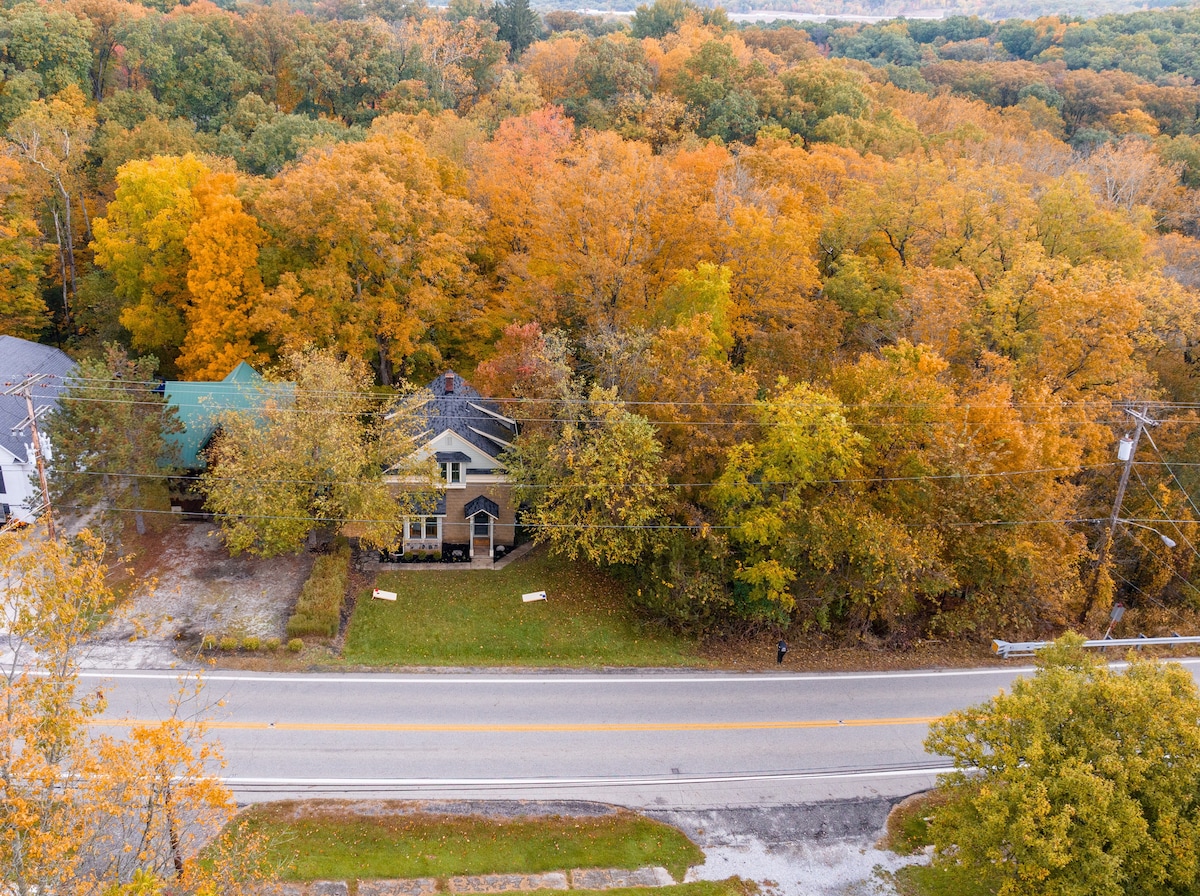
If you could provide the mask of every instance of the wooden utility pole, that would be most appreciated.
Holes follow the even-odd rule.
[[[35,409],[32,398],[32,386],[50,376],[46,374],[37,374],[25,378],[22,382],[0,394],[7,395],[19,395],[25,398],[28,416],[12,429],[14,433],[24,430],[26,426],[30,427],[35,458],[43,500],[44,515],[50,540],[56,541],[56,536],[44,458],[39,431],[36,420],[50,408],[47,404]]]
[[[1083,609],[1078,620],[1080,624],[1084,623],[1093,605],[1100,578],[1120,515],[1124,497],[1131,474],[1137,448],[1142,434],[1146,427],[1159,425],[1159,421],[1149,418],[1144,404],[1140,409],[1125,408],[1125,412],[1136,420],[1136,426],[1128,447],[1128,454],[1123,458],[1124,464],[1108,525],[1105,531],[1098,549],[1091,586],[1087,592]]]

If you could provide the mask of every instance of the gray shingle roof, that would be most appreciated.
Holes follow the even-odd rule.
[[[499,519],[499,507],[497,503],[485,496],[481,495],[468,502],[464,507],[464,516],[469,519],[481,511],[486,513],[494,519]]]
[[[21,382],[32,373],[50,375],[33,386],[32,393],[35,408],[45,405],[56,406],[59,396],[65,387],[64,381],[74,370],[76,365],[66,354],[57,349],[4,334],[0,339],[0,392]],[[0,396],[0,445],[22,460],[26,458],[26,446],[30,440],[28,429],[15,435],[11,430],[27,417],[27,404],[22,396]]]
[[[428,428],[434,436],[448,429],[492,457],[497,457],[516,436],[515,427],[504,422],[504,416],[497,406],[483,398],[481,394],[455,373],[449,372],[436,378],[429,386],[434,398],[427,404]],[[453,390],[448,393],[446,386],[447,378],[453,378]]]

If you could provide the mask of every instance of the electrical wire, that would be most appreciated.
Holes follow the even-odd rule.
[[[1150,434],[1147,427],[1143,432],[1153,449],[1160,462],[1165,466],[1170,474],[1172,479],[1179,488],[1197,516],[1200,517],[1200,507],[1198,507],[1170,465],[1165,458]]]
[[[1113,408],[1126,402],[1080,400],[1063,402],[1015,402],[1000,404],[970,404],[971,408],[989,410],[1026,408],[1060,410],[1068,408]],[[64,384],[60,389],[70,388],[74,383],[92,383],[119,386],[124,390],[129,386],[145,387],[141,391],[162,395],[163,381],[88,377],[73,375],[63,378],[51,375],[55,379],[61,379]],[[760,401],[718,402],[703,400],[648,400],[622,399],[621,403],[628,406],[689,406],[758,408]],[[582,397],[541,398],[537,397],[496,397],[480,396],[478,400],[499,404],[590,404],[590,399]],[[319,390],[305,389],[304,394],[329,397],[351,396],[386,401],[400,396],[382,395],[378,391],[356,390]],[[927,403],[874,402],[851,406],[856,408],[919,409],[928,407]],[[1200,409],[1200,403],[1156,401],[1140,401],[1138,405],[1156,409]],[[186,385],[207,385],[246,389],[244,385],[232,383],[179,381]],[[17,385],[24,375],[0,375],[5,385]],[[812,408],[825,407],[821,402],[786,402],[790,406]],[[266,387],[275,385],[294,388],[294,384],[276,381],[266,381]]]
[[[1085,470],[1102,469],[1116,466],[1114,462],[1066,467],[1050,467],[1011,471],[993,471],[969,473],[931,474],[917,476],[877,477],[851,477],[803,480],[752,480],[753,486],[837,485],[842,484],[882,484],[900,482],[951,481],[1059,473],[1073,474]],[[322,480],[290,478],[224,477],[208,473],[189,475],[174,473],[139,473],[109,470],[72,470],[50,466],[48,472],[56,476],[106,476],[143,479],[182,479],[190,481],[242,482],[248,484],[278,484],[348,486],[372,484],[377,480]],[[662,482],[633,484],[621,483],[611,487],[664,488],[709,488],[724,484],[719,482]],[[561,488],[565,484],[543,485],[508,480],[505,484],[517,489]],[[567,483],[568,488],[593,488],[592,483]]]

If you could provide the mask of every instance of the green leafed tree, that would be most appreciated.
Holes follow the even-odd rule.
[[[109,344],[102,357],[82,361],[60,399],[57,410],[47,418],[47,434],[53,449],[50,481],[52,501],[86,509],[98,505],[115,533],[120,533],[131,515],[139,535],[147,531],[147,517],[170,511],[167,480],[175,456],[165,436],[182,430],[180,422],[153,382],[158,360],[153,355],[132,360],[121,347]]]
[[[590,562],[602,564],[625,564],[637,562],[654,549],[667,504],[660,445],[651,422],[626,410],[613,389],[593,388],[586,402],[569,409],[570,420],[557,435],[538,435],[520,440],[508,457],[509,474],[518,484],[518,496],[528,507],[521,517],[522,523],[532,529],[534,542],[549,544],[553,550],[573,560],[582,554]]]
[[[821,530],[826,522],[819,514],[833,512],[836,505],[827,491],[813,487],[820,481],[844,477],[858,462],[866,441],[852,429],[840,401],[805,384],[790,386],[784,381],[779,395],[760,404],[758,411],[759,424],[769,436],[756,443],[744,442],[730,449],[725,469],[711,495],[720,522],[730,528],[730,539],[741,557],[735,575],[742,616],[786,621],[795,605],[794,584],[800,568],[818,570],[820,561],[809,553],[815,530]]]
[[[228,412],[222,416],[220,431],[208,453],[209,468],[202,481],[209,508],[216,513],[229,551],[269,556],[297,551],[319,530],[349,528],[369,547],[393,545],[400,535],[405,514],[424,506],[432,492],[433,471],[411,460],[421,428],[418,397],[391,399],[371,393],[372,380],[365,363],[340,359],[331,351],[307,350],[286,358],[293,387],[269,384],[259,412]],[[412,486],[393,490],[384,481],[384,469]]]
[[[983,883],[999,896],[1161,896],[1196,893],[1200,880],[1200,695],[1190,674],[1179,665],[1136,660],[1123,670],[1112,670],[1101,659],[1084,654],[1079,636],[1067,636],[1040,654],[1034,678],[1017,680],[1012,689],[983,704],[945,717],[933,726],[925,747],[931,752],[952,757],[956,769],[940,782],[948,801],[934,816],[935,866]]]
[[[489,7],[489,17],[497,26],[497,39],[507,42],[509,46],[509,58],[515,60],[539,37],[542,31],[542,25],[537,12],[530,8],[528,0],[504,0]]]

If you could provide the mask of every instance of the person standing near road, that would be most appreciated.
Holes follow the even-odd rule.
[[[777,645],[777,664],[782,664],[785,656],[789,648],[786,640],[781,637]]]

